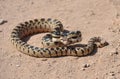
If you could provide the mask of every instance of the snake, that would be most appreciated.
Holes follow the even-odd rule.
[[[90,54],[94,51],[96,46],[99,48],[106,46],[108,43],[101,37],[93,37],[89,39],[88,43],[84,46],[78,46],[77,47],[76,42],[80,42],[82,38],[81,32],[79,31],[67,31],[63,28],[63,24],[59,20],[50,18],[42,18],[38,19],[35,19],[22,22],[16,25],[13,29],[11,33],[11,41],[14,47],[19,51],[27,55],[35,57],[44,58],[56,57],[65,56],[79,56],[77,57],[85,56]],[[45,46],[43,47],[39,47],[31,45],[24,41],[22,39],[26,37],[38,33],[48,33],[42,39],[42,44]]]

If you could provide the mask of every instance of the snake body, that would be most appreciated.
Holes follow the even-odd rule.
[[[36,57],[48,57],[46,58],[50,57],[67,56],[84,56],[90,54],[94,49],[95,45],[98,45],[98,47],[102,47],[106,45],[106,41],[105,41],[100,37],[95,37],[89,39],[91,40],[89,40],[87,45],[83,47],[79,46],[68,45],[64,45],[55,47],[46,47],[42,48],[33,46],[23,41],[22,38],[23,38],[32,34],[41,33],[49,32],[60,31],[60,32],[64,30],[63,27],[62,23],[56,19],[47,18],[49,19],[40,18],[42,19],[36,19],[27,21],[19,24],[12,30],[11,37],[11,41],[14,46],[20,51],[25,54]],[[56,46],[56,43],[55,44]]]

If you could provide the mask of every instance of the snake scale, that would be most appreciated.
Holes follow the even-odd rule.
[[[30,35],[38,33],[43,33],[57,31],[62,31],[64,30],[63,27],[62,23],[56,19],[52,19],[50,18],[46,19],[44,18],[40,18],[42,19],[37,19],[26,21],[22,23],[20,23],[12,30],[11,37],[11,41],[14,46],[20,51],[25,54],[30,55],[28,56],[39,57],[46,57],[46,58],[50,57],[67,56],[84,56],[89,54],[95,49],[95,45],[99,46],[97,47],[102,47],[106,45],[106,41],[104,40],[100,37],[94,37],[89,39],[91,40],[89,40],[87,45],[83,47],[81,46],[77,46],[69,45],[54,47],[44,47],[42,48],[33,46],[23,41],[22,38],[23,38]]]

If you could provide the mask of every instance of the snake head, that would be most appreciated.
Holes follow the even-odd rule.
[[[62,34],[62,37],[59,39],[66,45],[74,43],[79,42],[82,40],[82,36],[80,31],[71,31],[67,32],[63,32]]]

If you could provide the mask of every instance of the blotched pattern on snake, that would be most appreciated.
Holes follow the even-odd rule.
[[[79,31],[69,31],[64,29],[62,23],[56,19],[50,19],[52,18],[44,19],[46,18],[42,18],[40,19],[36,19],[27,21],[19,24],[12,30],[11,37],[11,41],[14,46],[20,51],[25,54],[36,57],[50,57],[67,56],[84,56],[89,54],[94,50],[96,46],[99,47],[103,47],[107,45],[108,44],[105,40],[100,37],[93,37],[89,40],[87,45],[85,46],[78,46],[73,43],[80,42],[82,38],[81,32]],[[44,46],[44,48],[36,47],[29,44],[23,41],[22,38],[23,38],[30,35],[38,33],[46,33],[46,32],[50,33],[46,35],[42,38],[42,43]]]

